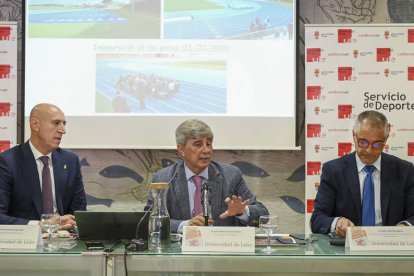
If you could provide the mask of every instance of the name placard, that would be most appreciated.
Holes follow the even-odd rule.
[[[251,253],[255,251],[255,227],[213,227],[185,226],[183,229],[182,252],[228,252]]]
[[[37,245],[42,242],[38,240],[40,236],[41,237],[40,233],[40,229],[39,225],[0,225],[0,248],[5,249],[36,249]]]
[[[348,227],[347,230],[345,245],[351,251],[385,251],[414,250],[414,227],[381,226],[379,227]]]

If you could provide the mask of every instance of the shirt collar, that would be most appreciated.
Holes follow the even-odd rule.
[[[43,156],[44,156],[40,151],[38,151],[32,143],[30,139],[29,141],[29,145],[36,161],[38,159]],[[52,153],[48,153],[50,154],[45,155],[48,156],[51,161],[51,157]]]
[[[359,158],[358,154],[355,154],[356,158],[356,161],[358,172],[359,173],[363,170],[366,165],[366,164],[362,162],[363,161]],[[372,164],[378,171],[381,171],[381,154],[378,159]]]
[[[186,165],[184,162],[184,164],[185,172],[187,181],[191,179],[195,174],[195,173],[190,170]],[[199,174],[198,175],[203,177],[203,178],[208,180],[208,167]]]

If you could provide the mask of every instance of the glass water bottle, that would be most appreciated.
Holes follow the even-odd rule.
[[[153,199],[153,205],[150,217],[149,218],[149,237],[148,246],[150,251],[160,252],[171,247],[170,220],[166,204],[166,197],[168,189],[168,183],[151,183],[150,186]]]

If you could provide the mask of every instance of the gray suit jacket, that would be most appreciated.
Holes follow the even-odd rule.
[[[251,193],[246,184],[239,169],[231,165],[219,163],[213,161],[209,166],[209,182],[211,189],[211,211],[215,226],[236,226],[243,225],[241,221],[235,216],[220,220],[219,215],[228,209],[224,199],[233,195],[240,196],[244,199],[250,198],[249,212],[250,210],[249,226],[258,226],[259,216],[268,214],[268,210],[263,204],[256,200],[256,197]],[[170,182],[167,194],[167,206],[171,222],[171,232],[177,232],[178,226],[182,221],[191,219],[191,214],[186,176],[183,161],[179,161],[174,164],[157,172],[153,177],[153,182]],[[148,195],[147,209],[152,205],[153,201],[150,191]]]

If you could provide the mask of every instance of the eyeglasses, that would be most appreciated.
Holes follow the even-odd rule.
[[[373,146],[371,147],[376,150],[379,149],[384,146],[384,143],[382,141],[378,141],[372,142],[372,143],[364,139],[360,139],[355,136],[357,138],[357,142],[358,146],[365,149],[366,147],[367,149],[369,145]]]

